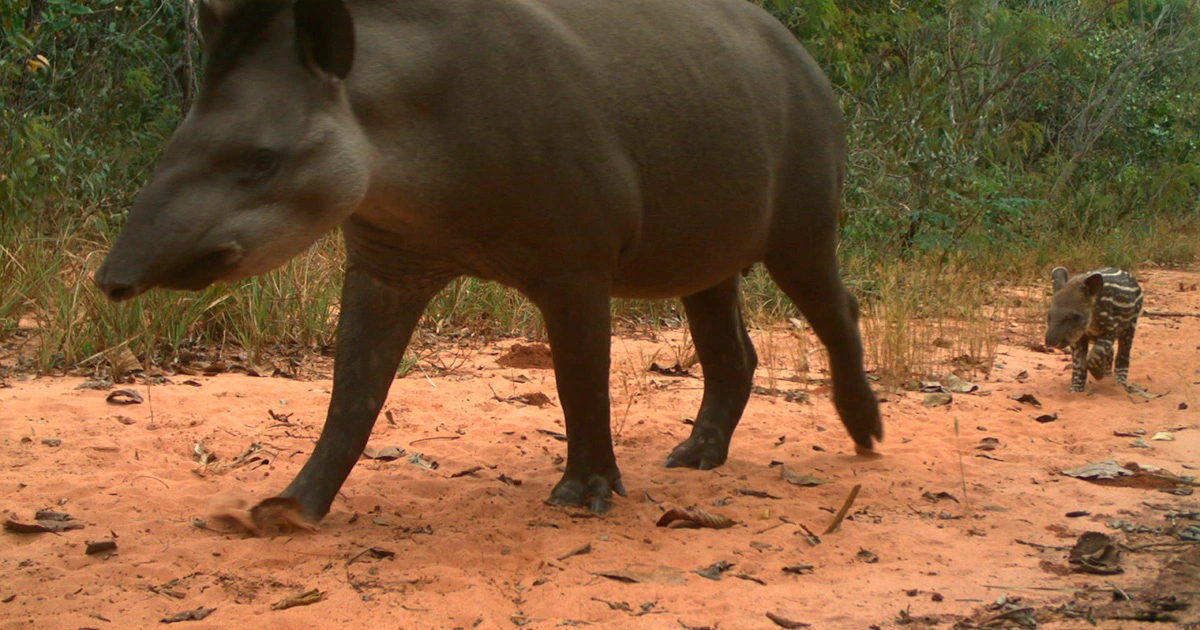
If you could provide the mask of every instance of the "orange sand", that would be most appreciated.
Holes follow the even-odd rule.
[[[78,378],[9,379],[10,388],[0,389],[0,495],[5,517],[30,523],[36,510],[48,507],[72,515],[86,527],[60,534],[0,534],[0,628],[157,628],[162,617],[203,606],[216,609],[206,620],[184,622],[179,628],[550,628],[573,625],[612,628],[777,628],[766,613],[824,628],[891,627],[904,608],[914,616],[989,615],[983,607],[1004,594],[1040,609],[1070,601],[1074,589],[1120,587],[1134,595],[1147,586],[1179,546],[1124,553],[1120,576],[1062,574],[1067,552],[1018,544],[1015,540],[1068,547],[1083,530],[1103,531],[1130,545],[1173,540],[1163,535],[1122,533],[1105,526],[1114,519],[1162,528],[1164,507],[1199,511],[1200,499],[1148,490],[1105,487],[1061,476],[1058,471],[1111,457],[1195,475],[1200,456],[1200,317],[1143,317],[1135,343],[1130,378],[1161,397],[1131,399],[1108,379],[1091,394],[1069,395],[1069,356],[1002,345],[995,367],[976,394],[956,394],[950,406],[924,408],[921,393],[889,393],[883,406],[887,436],[878,459],[857,457],[830,404],[826,388],[779,382],[780,389],[808,389],[812,403],[754,395],[734,440],[729,463],[716,471],[668,470],[660,466],[671,447],[686,437],[701,397],[701,380],[649,374],[635,367],[660,350],[659,364],[671,363],[666,343],[614,339],[613,407],[617,457],[629,495],[602,518],[541,503],[560,475],[565,444],[537,430],[562,431],[561,408],[500,402],[495,398],[542,392],[558,403],[551,370],[500,368],[495,360],[510,343],[484,348],[449,376],[414,374],[396,381],[370,446],[406,449],[399,461],[360,461],[317,532],[256,540],[193,526],[224,504],[259,501],[282,489],[305,461],[324,419],[331,383],[225,374],[213,377],[175,376],[150,390],[149,404],[120,407],[105,403],[105,391],[77,390]],[[1141,272],[1147,309],[1200,312],[1200,291],[1179,291],[1200,279],[1200,272]],[[693,505],[739,522],[726,530],[658,529],[654,523],[666,509]],[[855,483],[863,488],[842,528],[811,547],[798,534],[801,524],[821,535]],[[773,460],[832,483],[802,488],[783,482]],[[276,611],[270,604],[312,588],[326,593],[317,604]],[[85,556],[86,541],[115,538],[116,554]],[[717,582],[692,572],[723,560],[733,565]],[[222,468],[256,441],[264,459]],[[1113,433],[1143,428],[1144,449]],[[218,457],[206,467],[194,459],[197,442]],[[1041,400],[1040,411],[1009,398],[1027,392]],[[983,437],[999,438],[999,448],[986,453],[975,448]],[[415,451],[439,467],[427,470],[406,460]],[[1082,623],[1048,619],[1042,628],[1085,627]],[[810,574],[788,575],[783,566],[812,564]],[[1039,425],[1033,416],[1058,411],[1058,421]],[[960,502],[922,498],[927,493],[949,492]],[[385,559],[362,553],[372,547],[394,553]],[[855,557],[864,548],[879,557],[872,564]],[[1101,622],[1101,627],[1136,628],[1133,622]],[[558,559],[589,542],[590,552]],[[740,490],[766,492],[778,499],[747,496]],[[450,475],[477,466],[482,470],[456,479]],[[1175,441],[1149,440],[1167,429]],[[637,582],[599,576],[607,571]]]

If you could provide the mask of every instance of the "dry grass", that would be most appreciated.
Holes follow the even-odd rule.
[[[316,351],[333,344],[341,282],[343,252],[340,237],[332,234],[279,270],[229,287],[216,287],[195,293],[153,291],[127,304],[111,305],[93,288],[90,278],[106,246],[97,231],[69,225],[50,235],[34,224],[0,225],[0,340],[6,344],[9,368],[19,355],[22,368],[46,372],[99,369],[106,363],[105,350],[125,346],[145,365],[168,365],[183,348],[237,349],[257,364],[260,353]],[[1165,222],[1135,238],[1111,238],[1102,234],[1064,246],[1031,247],[1022,257],[938,255],[899,261],[846,260],[842,275],[860,300],[866,365],[888,387],[910,380],[955,371],[965,377],[988,372],[999,340],[1030,344],[1038,341],[1047,297],[1045,273],[1057,263],[1076,268],[1106,264],[1129,267],[1147,258],[1192,261],[1198,245],[1193,230]],[[421,323],[421,328],[400,372],[420,368],[433,372],[453,371],[464,356],[460,347],[516,334],[544,340],[544,329],[538,311],[516,291],[491,283],[461,278],[434,299]],[[811,330],[759,265],[743,281],[744,313],[757,341],[761,367],[773,387],[783,379],[802,383],[826,377],[827,357]],[[612,311],[618,330],[669,339],[660,363],[690,367],[698,361],[679,301],[613,300]],[[624,389],[645,391],[647,383],[629,382]],[[447,338],[460,346],[446,355]],[[683,334],[662,335],[683,327]]]

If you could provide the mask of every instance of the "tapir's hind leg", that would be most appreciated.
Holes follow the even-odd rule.
[[[838,274],[833,247],[827,247],[813,239],[806,243],[796,243],[779,251],[770,252],[766,261],[767,269],[780,287],[798,307],[828,351],[833,383],[833,401],[842,421],[855,443],[862,449],[873,449],[873,438],[882,439],[882,427],[877,400],[866,378],[863,363],[863,350],[857,323],[858,311],[856,300],[844,287]]]
[[[710,469],[725,463],[733,431],[742,415],[750,394],[757,357],[744,325],[740,311],[738,277],[734,276],[721,284],[683,299],[691,331],[704,373],[704,391],[701,406],[689,438],[677,446],[666,460],[665,466]]]

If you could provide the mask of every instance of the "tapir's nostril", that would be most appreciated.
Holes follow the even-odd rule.
[[[137,287],[131,284],[102,282],[97,282],[100,289],[111,301],[118,302],[130,299],[137,295]]]

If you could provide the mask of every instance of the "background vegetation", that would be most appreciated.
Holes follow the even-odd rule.
[[[1032,335],[1038,298],[1017,300],[1003,288],[1043,281],[1048,268],[1188,262],[1198,249],[1200,203],[1200,11],[1195,0],[951,0],[914,2],[851,0],[756,0],[790,28],[830,74],[850,124],[850,166],[842,246],[845,275],[865,306],[869,361],[882,375],[901,379],[955,357],[986,363],[999,330],[1015,319]],[[187,349],[237,346],[252,354],[280,348],[318,349],[331,343],[340,283],[340,244],[335,234],[283,269],[251,281],[192,294],[153,292],[130,305],[109,306],[87,279],[199,83],[191,0],[0,0],[0,336],[25,368],[52,371],[102,365],[105,351],[126,347],[145,361],[168,362]],[[473,334],[538,333],[540,319],[519,296],[496,286],[463,280],[441,295],[424,322],[427,332]],[[747,281],[747,306],[753,322],[765,326],[794,314],[760,270]],[[613,310],[625,320],[657,327],[679,323],[676,304],[618,302]]]

